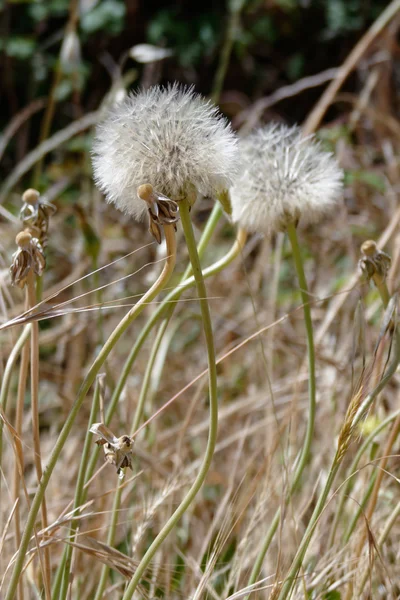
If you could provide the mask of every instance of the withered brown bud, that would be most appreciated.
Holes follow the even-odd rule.
[[[22,288],[25,286],[29,274],[31,270],[38,276],[42,276],[45,266],[45,258],[43,253],[43,249],[38,239],[32,236],[30,232],[25,230],[19,233],[16,237],[16,242],[18,246],[18,250],[13,254],[10,270],[12,284]]]
[[[123,474],[122,468],[130,468],[132,471],[132,463],[134,439],[125,434],[117,438],[109,428],[103,423],[94,423],[90,429],[91,432],[101,436],[95,442],[98,446],[103,446],[105,460],[117,468],[117,473],[121,478]]]
[[[359,262],[359,265],[362,271],[368,280],[372,278],[377,278],[378,282],[383,282],[386,278],[391,265],[391,259],[389,255],[378,249],[375,241],[371,240],[367,240],[362,244],[361,249],[362,256]]]

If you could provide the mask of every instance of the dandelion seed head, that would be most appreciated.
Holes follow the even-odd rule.
[[[239,148],[242,169],[231,190],[232,214],[233,220],[250,232],[258,232],[269,235],[284,228],[286,223],[300,219],[307,223],[316,222],[336,205],[342,195],[343,173],[333,155],[323,150],[320,144],[311,137],[303,138],[299,126],[290,127],[279,124],[272,124],[259,129],[240,141]]]
[[[147,209],[146,204],[137,196],[137,189],[143,184],[148,183],[158,192],[177,202],[195,189],[201,195],[214,195],[230,186],[237,171],[238,163],[238,154],[236,137],[227,121],[213,104],[194,92],[192,88],[184,88],[175,84],[166,88],[156,86],[148,90],[129,95],[125,100],[112,108],[103,122],[97,128],[92,155],[95,181],[109,202],[113,203],[121,210],[137,218],[143,217]]]

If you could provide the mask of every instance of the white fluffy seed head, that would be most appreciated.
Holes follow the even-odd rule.
[[[192,88],[184,88],[175,84],[166,88],[156,86],[148,90],[133,94],[111,109],[104,121],[97,127],[92,156],[95,180],[101,191],[121,210],[139,219],[147,212],[147,204],[137,196],[137,188],[143,184],[150,184],[158,192],[177,202],[195,188],[199,194],[211,196],[229,187],[232,183],[238,167],[238,150],[236,137],[227,121],[213,104],[194,92]]]
[[[299,126],[288,127],[280,124],[271,124],[257,130],[239,142],[239,148],[242,170],[231,190],[232,214],[233,220],[249,232],[259,232],[268,235],[280,230],[290,221],[297,221],[300,217],[303,222],[310,223],[315,222],[324,214],[334,207],[342,195],[343,173],[333,155],[323,150],[318,142],[311,137],[303,138]]]

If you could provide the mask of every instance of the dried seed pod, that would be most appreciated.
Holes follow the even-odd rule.
[[[124,475],[122,469],[129,467],[132,471],[132,463],[134,439],[127,435],[123,435],[117,438],[109,428],[102,423],[94,423],[89,431],[101,437],[96,440],[96,444],[103,446],[104,453],[106,461],[115,466],[117,470],[117,474],[121,477]]]
[[[152,184],[143,184],[138,187],[137,192],[137,196],[147,204],[149,217],[149,231],[160,245],[161,241],[161,226],[168,224],[174,224],[176,229],[176,223],[179,219],[179,208],[177,202],[174,201],[154,190]]]
[[[38,239],[43,248],[45,248],[47,244],[49,221],[50,217],[56,212],[56,207],[39,194],[38,190],[32,189],[27,189],[22,196],[23,205],[20,211],[20,217],[25,228],[29,229],[33,236]]]
[[[12,263],[10,269],[12,285],[16,285],[21,288],[25,286],[28,275],[31,270],[37,275],[41,276],[45,267],[45,258],[43,253],[43,249],[38,239],[34,237],[27,231],[21,231],[16,238],[16,242],[18,246],[18,250],[14,254],[12,258]]]

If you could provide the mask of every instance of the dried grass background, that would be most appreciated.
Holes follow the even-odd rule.
[[[189,512],[163,545],[149,574],[149,585],[136,597],[179,599],[224,599],[241,597],[264,536],[289,484],[288,476],[303,439],[307,401],[306,343],[302,312],[287,240],[279,234],[270,241],[251,236],[240,259],[207,282],[218,358],[239,347],[219,363],[220,424],[217,451],[204,488]],[[312,310],[317,346],[318,408],[312,458],[264,562],[261,584],[250,598],[274,598],[274,584],[286,573],[327,474],[345,412],[365,362],[371,365],[383,312],[376,292],[360,280],[357,267],[360,244],[367,239],[381,240],[380,246],[393,257],[388,283],[391,292],[398,290],[400,258],[400,170],[399,73],[398,18],[389,27],[367,47],[355,66],[353,90],[332,97],[337,116],[327,120],[320,134],[335,151],[347,174],[344,205],[321,225],[299,229],[313,304]],[[162,268],[163,250],[151,241],[145,226],[136,224],[107,205],[92,184],[88,154],[66,174],[57,161],[57,139],[44,168],[60,174],[46,192],[59,209],[51,221],[43,297],[68,285],[51,303],[68,301],[58,317],[40,321],[40,416],[43,462],[44,466],[85,373],[101,344],[137,296],[144,293]],[[127,577],[195,477],[206,444],[208,423],[206,378],[199,379],[143,430],[136,440],[134,471],[128,475],[122,496],[115,547],[123,557],[105,544],[118,479],[114,469],[106,464],[89,485],[86,503],[79,515],[79,534],[74,556],[71,598],[93,599],[103,563],[112,567],[104,599],[120,599]],[[309,549],[305,584],[297,584],[294,598],[342,598],[349,577],[369,570],[369,579],[361,598],[399,598],[400,594],[400,521],[396,519],[379,553],[375,546],[399,500],[399,444],[395,442],[372,520],[368,524],[361,515],[347,545],[342,540],[362,500],[382,454],[388,430],[383,431],[361,459],[332,547],[327,544],[346,470],[371,428],[399,408],[399,380],[397,374],[381,395],[353,443]],[[178,302],[155,367],[145,413],[147,419],[207,367],[195,293],[190,290]],[[70,511],[92,400],[92,391],[87,397],[50,482],[47,495],[52,566],[56,569],[69,534]],[[8,269],[15,247],[21,191],[29,184],[30,164],[5,192],[0,227],[0,309],[3,322],[23,312],[22,291],[10,287]],[[0,598],[5,591],[14,552],[11,486],[15,458],[10,436],[5,434],[1,479]],[[134,365],[110,428],[120,436],[130,427],[154,336],[150,336]],[[149,305],[106,360],[106,407],[123,364],[143,324],[157,304]],[[34,494],[36,483],[31,441],[30,396],[27,391],[22,441],[25,463],[24,478],[28,493]],[[224,216],[202,261],[207,266],[228,250],[234,238],[234,227]],[[242,128],[279,116],[279,103],[260,113],[260,100],[235,113],[234,124]],[[36,598],[41,579],[35,541],[31,542],[32,557],[24,574],[26,598]],[[17,326],[0,333],[2,371],[20,330]],[[97,264],[105,269],[77,282],[94,269],[87,229],[90,225],[101,244]],[[205,199],[193,209],[197,233],[203,228],[213,201]],[[13,424],[18,374],[14,369],[6,416]],[[186,249],[179,233],[176,282],[187,264]],[[375,378],[382,373],[391,347],[387,339],[375,366]],[[358,538],[369,531],[361,560],[355,561]],[[110,302],[109,308],[99,311],[95,288],[112,283],[101,292],[101,302]],[[229,90],[221,96],[222,108],[230,99]],[[21,512],[26,515],[27,503],[21,495]],[[25,158],[12,169],[24,169]],[[294,98],[296,86],[284,93]],[[104,466],[101,455],[96,466]]]

